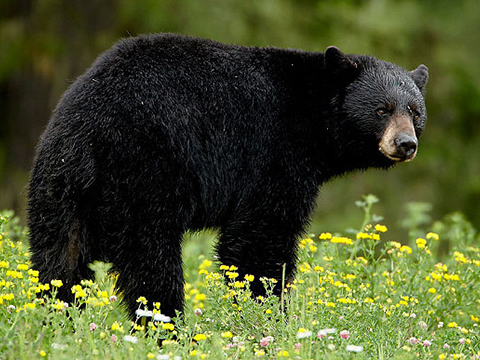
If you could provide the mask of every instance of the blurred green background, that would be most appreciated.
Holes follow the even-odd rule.
[[[120,38],[144,33],[163,32],[183,33],[236,44],[293,48],[321,51],[334,44],[347,53],[370,54],[412,70],[422,62],[431,69],[427,97],[429,121],[420,145],[419,154],[413,163],[401,164],[388,172],[374,170],[337,179],[322,188],[312,231],[339,231],[361,223],[362,213],[352,204],[364,194],[374,193],[382,200],[375,210],[383,215],[394,235],[401,235],[400,223],[406,215],[405,204],[412,201],[432,203],[431,218],[438,219],[458,209],[480,229],[480,140],[480,1],[474,0],[396,0],[137,0],[0,0],[0,208],[12,208],[25,220],[28,175],[37,141],[62,93],[92,62],[96,57]]]

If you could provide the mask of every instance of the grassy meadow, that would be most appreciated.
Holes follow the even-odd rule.
[[[138,298],[138,320],[135,325],[126,318],[121,305],[121,295],[114,292],[115,275],[108,272],[109,264],[99,263],[92,264],[96,277],[95,281],[84,281],[72,288],[76,301],[68,304],[49,296],[63,285],[59,280],[44,285],[38,282],[38,272],[30,268],[27,232],[9,212],[0,213],[0,359],[246,359],[308,359],[389,358],[480,359],[480,238],[461,214],[454,214],[423,229],[421,211],[414,212],[405,221],[409,226],[409,236],[404,239],[389,239],[388,225],[372,212],[377,198],[370,195],[355,204],[364,212],[364,221],[342,234],[331,234],[324,229],[301,240],[297,276],[293,284],[285,284],[286,290],[281,298],[270,296],[253,299],[249,292],[249,284],[253,277],[239,278],[235,267],[226,267],[216,263],[211,254],[211,234],[194,235],[185,243],[186,304],[184,316],[173,321],[161,314],[161,304],[155,304],[153,309],[144,309],[145,298]],[[272,279],[262,279],[268,291],[273,285]]]

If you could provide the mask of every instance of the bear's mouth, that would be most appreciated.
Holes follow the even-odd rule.
[[[406,154],[402,155],[398,154],[391,154],[380,145],[379,147],[379,151],[385,156],[389,159],[395,162],[407,162],[412,161],[415,157],[417,153],[417,149],[416,149],[410,154]]]

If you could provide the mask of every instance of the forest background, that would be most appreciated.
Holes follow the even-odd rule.
[[[0,208],[14,209],[25,223],[28,175],[37,142],[60,96],[73,81],[86,70],[96,57],[119,39],[144,33],[173,32],[209,38],[228,43],[258,46],[271,46],[320,51],[333,44],[347,53],[369,54],[413,70],[422,62],[429,67],[430,75],[426,98],[429,117],[427,128],[420,142],[419,154],[412,163],[401,164],[388,172],[377,170],[347,176],[333,181],[322,188],[312,228],[316,231],[343,231],[348,224],[359,223],[362,214],[350,205],[364,194],[374,193],[382,200],[377,209],[391,229],[390,234],[400,236],[402,219],[407,217],[406,203],[419,203],[412,211],[430,211],[425,220],[439,219],[455,211],[462,211],[476,227],[480,229],[480,1],[472,0],[363,0],[81,0],[0,0]]]

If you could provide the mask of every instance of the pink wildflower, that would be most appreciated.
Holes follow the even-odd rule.
[[[408,344],[409,343],[412,345],[418,344],[421,341],[415,338],[416,337],[412,337],[408,340]]]
[[[194,314],[197,316],[203,315],[202,314],[202,310],[198,308],[194,310]]]
[[[273,338],[272,336],[268,336],[260,340],[260,344],[262,347],[266,347],[267,346],[272,342],[273,342]]]
[[[340,337],[343,339],[348,339],[350,336],[350,334],[348,330],[342,330],[340,333]]]
[[[423,343],[424,346],[429,347],[432,345],[431,341],[427,340],[424,340]]]
[[[89,329],[92,333],[95,329],[96,331],[97,326],[96,324],[92,322],[91,324],[90,322]]]
[[[114,333],[111,337],[111,341],[114,343],[117,342],[117,337]]]

